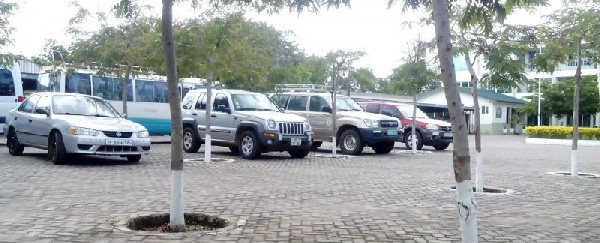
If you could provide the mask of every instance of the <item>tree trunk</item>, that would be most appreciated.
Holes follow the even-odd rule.
[[[170,230],[174,232],[181,232],[185,231],[183,196],[183,128],[180,102],[181,98],[178,89],[178,85],[175,52],[175,44],[172,23],[172,10],[173,0],[163,0],[162,21],[162,26],[163,48],[165,53],[166,73],[168,86],[169,102],[171,117],[171,195],[170,218]]]
[[[205,138],[205,151],[204,158],[205,162],[210,162],[211,158],[211,148],[212,144],[211,135],[211,119],[213,102],[212,97],[213,97],[212,93],[212,89],[214,73],[213,68],[214,70],[214,61],[216,57],[218,43],[213,49],[213,52],[209,58],[208,63],[209,70],[207,76],[207,94],[206,92],[207,99],[206,108],[206,112],[205,121],[206,119],[205,130],[206,135]]]
[[[337,136],[337,124],[336,120],[337,116],[337,85],[339,68],[335,71],[335,64],[334,67],[334,75],[332,79],[332,124],[331,122],[332,128],[332,154],[334,157],[337,156],[337,143],[338,145]]]
[[[582,39],[580,38],[577,43],[577,55],[578,60],[576,72],[575,77],[575,87],[573,99],[573,137],[571,155],[571,176],[578,176],[577,151],[578,147],[579,127],[579,100],[581,81],[582,52],[581,47],[582,43]]]
[[[413,154],[417,154],[417,140],[418,136],[416,134],[416,129],[415,122],[416,118],[417,102],[417,97],[416,90],[415,93],[413,95],[413,113],[411,125],[411,149]]]
[[[462,104],[458,91],[456,83],[456,75],[453,62],[453,53],[452,49],[450,25],[447,0],[432,0],[436,39],[441,70],[442,79],[454,136],[453,165],[457,191],[457,205],[461,230],[462,242],[468,242],[470,243],[478,241],[477,224],[477,205],[475,200],[471,181],[470,160],[468,141],[467,127]]]
[[[476,73],[471,62],[469,53],[467,52],[465,55],[465,60],[471,77],[472,91],[474,111],[475,129],[476,156],[476,192],[483,192],[483,157],[481,147],[481,139],[480,108],[478,98],[478,78]]]
[[[128,96],[128,81],[130,77],[131,71],[131,66],[128,62],[126,65],[126,67],[125,74],[122,80],[122,88],[123,86],[122,93],[122,104],[123,114],[128,114],[127,106]]]

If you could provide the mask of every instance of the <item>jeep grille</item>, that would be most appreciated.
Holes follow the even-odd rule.
[[[279,123],[279,132],[283,135],[304,135],[304,127],[303,123]]]
[[[380,127],[385,128],[394,128],[399,126],[397,125],[399,125],[397,121],[387,120],[384,120],[380,121]]]

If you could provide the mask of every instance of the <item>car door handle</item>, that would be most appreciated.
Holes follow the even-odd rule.
[[[216,115],[212,114],[211,117],[218,117]]]
[[[192,113],[193,116],[197,116],[197,113]]]
[[[32,121],[32,119],[27,120],[31,123]]]

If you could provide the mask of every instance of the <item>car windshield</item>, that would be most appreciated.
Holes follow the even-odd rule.
[[[115,118],[122,117],[114,107],[109,103],[102,99],[93,97],[79,96],[58,95],[53,97],[52,106],[54,114],[75,115],[89,116],[102,117],[113,117]]]
[[[252,93],[247,94],[232,94],[232,100],[235,110],[242,111],[278,111],[277,107],[266,95],[262,94]]]
[[[363,111],[363,110],[352,98],[345,96],[336,96],[336,104],[337,110],[342,111]],[[331,97],[327,97],[327,100],[331,103],[332,100]]]
[[[412,118],[413,116],[413,112],[414,106],[398,106],[398,108],[401,112],[404,117],[408,118]],[[416,118],[429,118],[423,111],[418,108],[416,110]]]

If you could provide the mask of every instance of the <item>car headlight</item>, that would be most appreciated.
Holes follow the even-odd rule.
[[[143,131],[141,131],[137,133],[137,137],[140,138],[148,138],[149,136],[149,132],[145,130]]]
[[[304,123],[304,130],[307,131],[311,131],[311,129],[312,129],[310,124],[308,120],[305,120]]]
[[[269,119],[267,122],[267,128],[270,130],[275,130],[276,128],[276,123],[273,119]]]
[[[82,135],[97,136],[99,133],[99,131],[94,129],[79,127],[71,127],[69,130],[70,133],[74,135]]]
[[[433,124],[426,124],[426,129],[431,130],[439,130],[439,127],[437,125]]]
[[[379,124],[377,120],[373,120],[365,119],[363,120],[366,126],[371,128],[375,128],[379,126]]]

